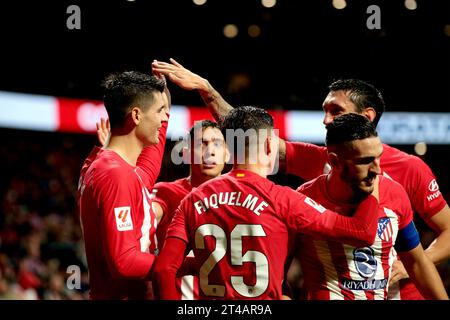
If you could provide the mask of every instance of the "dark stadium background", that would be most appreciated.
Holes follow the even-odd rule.
[[[110,72],[135,69],[148,72],[152,59],[165,60],[172,56],[193,71],[207,78],[232,105],[254,104],[273,109],[298,110],[320,110],[329,82],[340,77],[354,77],[370,81],[383,92],[389,111],[405,111],[450,112],[450,35],[444,34],[444,27],[450,24],[450,0],[417,0],[418,8],[412,11],[406,9],[403,0],[377,1],[348,1],[345,9],[336,11],[328,0],[279,0],[274,8],[263,8],[258,0],[210,0],[203,6],[195,6],[191,0],[175,1],[65,1],[22,1],[0,4],[0,90],[87,99],[101,100],[100,81]],[[0,129],[2,140],[0,151],[1,180],[0,191],[0,298],[83,299],[87,297],[87,278],[76,204],[76,187],[81,164],[96,141],[95,136]],[[443,194],[450,200],[449,163],[450,149],[448,145],[428,145],[428,151],[423,157],[436,174]],[[83,268],[82,290],[66,290],[67,266],[76,264]],[[171,86],[173,103],[184,105],[203,105],[198,95]],[[171,180],[187,174],[187,167],[175,167],[166,156],[159,180]],[[66,29],[67,7],[73,3],[81,7],[81,30]],[[375,3],[381,7],[381,30],[368,30],[366,7]],[[228,39],[223,36],[222,29],[226,23],[235,23],[240,31],[236,38]],[[277,182],[295,187],[301,183],[301,179],[281,174],[273,178]],[[417,220],[425,246],[433,237],[432,233],[421,221]],[[450,266],[447,262],[439,267],[446,286],[450,291]],[[247,27],[252,24],[260,25],[261,35],[255,39],[247,36]],[[413,153],[413,145],[398,145],[400,149]]]

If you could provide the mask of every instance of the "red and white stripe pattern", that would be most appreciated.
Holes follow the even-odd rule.
[[[157,246],[157,239],[156,234],[157,222],[156,215],[151,204],[151,195],[143,182],[139,173],[140,168],[137,168],[134,170],[140,182],[143,198],[143,203],[144,217],[141,228],[141,235],[140,240],[141,252],[146,252],[155,253]]]
[[[398,231],[398,217],[395,212],[384,207],[382,212],[380,209],[379,229],[384,231],[377,235],[373,244],[366,248],[357,248],[337,242],[321,240],[315,240],[308,236],[303,236],[302,241],[300,256],[305,273],[309,275],[309,279],[305,279],[308,288],[314,288],[308,293],[310,299],[334,300],[382,300],[387,299],[388,281],[391,267],[395,258],[391,253]],[[391,231],[383,233],[389,223]]]

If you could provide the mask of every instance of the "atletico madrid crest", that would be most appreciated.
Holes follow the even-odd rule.
[[[377,233],[380,239],[384,240],[385,241],[390,241],[392,237],[393,233],[393,229],[390,218],[388,217],[384,217],[386,218],[381,218],[378,220],[378,224]]]

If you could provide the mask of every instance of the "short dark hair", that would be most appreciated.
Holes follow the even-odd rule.
[[[337,117],[330,123],[326,127],[327,131],[326,136],[326,143],[327,147],[340,145],[357,140],[360,140],[372,137],[377,137],[378,135],[375,126],[369,119],[364,116],[354,113],[347,113],[349,114],[344,114]]]
[[[268,113],[264,109],[253,106],[240,106],[242,107],[237,107],[231,110],[228,114],[223,120],[221,124],[222,130],[231,129],[235,130],[240,129],[246,131],[249,129],[254,129],[273,128],[274,124],[272,116]]]
[[[216,128],[220,130],[219,124],[216,122],[209,120],[202,120],[198,121],[191,127],[189,131],[189,135],[191,139],[191,142],[194,138],[194,133],[196,128],[200,128],[201,126],[202,130],[203,130],[207,128]]]
[[[357,108],[357,112],[363,112],[366,108],[371,107],[375,110],[376,116],[373,122],[377,126],[380,119],[382,115],[385,110],[385,104],[384,100],[380,91],[372,85],[364,81],[357,79],[341,79],[332,83],[329,87],[329,91],[340,91],[340,90],[349,92],[348,96],[351,102],[353,102]]]
[[[187,145],[192,148],[193,146],[194,140],[195,130],[201,128],[202,132],[207,128],[216,128],[220,130],[221,130],[218,123],[210,120],[200,120],[202,121],[198,121],[190,128],[189,133],[186,138],[187,140],[188,138]]]
[[[221,130],[223,135],[227,140],[226,142],[229,147],[229,151],[235,156],[239,153],[238,144],[238,138],[235,134],[233,137],[233,141],[228,141],[230,140],[226,133],[229,130],[233,130],[234,134],[238,130],[242,130],[244,134],[254,130],[254,134],[258,134],[260,129],[273,129],[274,123],[272,116],[266,110],[253,106],[241,106],[231,110],[221,123]],[[250,144],[251,135],[249,136],[245,136],[245,147],[247,151]]]
[[[106,77],[102,84],[104,91],[104,104],[107,111],[110,123],[112,128],[119,127],[123,125],[127,115],[134,104],[138,105],[145,111],[147,104],[153,102],[154,92],[164,92],[165,82],[157,77],[145,74],[135,71],[126,71],[118,74],[112,74]]]

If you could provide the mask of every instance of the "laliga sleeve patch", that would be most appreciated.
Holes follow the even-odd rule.
[[[304,201],[309,205],[321,213],[324,213],[326,210],[326,208],[316,202],[312,199],[308,197],[306,197]]]
[[[122,207],[114,208],[114,213],[116,221],[116,223],[118,231],[126,231],[133,230],[133,225],[131,215],[131,207],[127,206],[128,207]]]

